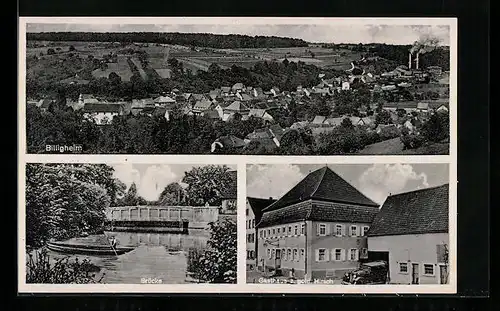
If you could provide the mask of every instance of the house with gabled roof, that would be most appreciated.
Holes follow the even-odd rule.
[[[325,121],[327,118],[325,116],[321,116],[317,115],[317,117],[316,115],[311,123],[311,125],[315,126],[319,126],[323,125]]]
[[[202,114],[204,111],[209,110],[212,108],[213,108],[214,104],[210,101],[205,99],[206,100],[200,100],[195,103],[191,110],[191,113],[194,114]]]
[[[379,212],[374,219],[368,233],[368,250],[369,258],[376,260],[386,260],[389,265],[389,282],[393,284],[448,284],[449,264],[448,260],[449,242],[449,183],[444,185],[391,195],[385,200]]]
[[[291,272],[296,277],[310,281],[314,279],[334,279],[341,278],[347,271],[357,268],[360,260],[367,256],[366,232],[379,210],[378,204],[368,198],[328,167],[325,166],[310,173],[274,203],[264,209],[261,220],[257,225],[258,234],[257,239],[258,243],[257,262],[259,270],[280,272],[287,275]]]
[[[249,108],[240,101],[234,101],[234,102],[224,108],[223,109],[223,114],[222,119],[223,121],[227,121],[230,117],[237,113],[241,115],[243,119],[243,117],[248,117],[250,110]]]
[[[227,136],[222,136],[216,139],[211,145],[211,152],[213,153],[221,149],[241,149],[246,146],[246,144],[244,140],[233,135],[225,135]]]
[[[154,101],[155,106],[158,106],[165,107],[169,105],[174,104],[176,103],[175,99],[172,98],[168,96],[159,96],[155,98]]]
[[[267,109],[250,109],[249,113],[249,117],[253,116],[253,117],[262,119],[266,121],[270,122],[274,121],[273,117],[265,110]]]
[[[119,104],[114,104],[92,103],[86,103],[83,108],[83,113],[84,117],[90,120],[93,120],[96,124],[101,125],[111,124],[114,117],[118,116],[123,114],[123,106]]]

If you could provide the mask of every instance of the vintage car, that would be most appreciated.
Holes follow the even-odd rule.
[[[388,266],[387,261],[375,261],[371,262],[362,263],[358,269],[351,271],[347,272],[344,276],[342,280],[342,284],[384,284],[387,282]]]

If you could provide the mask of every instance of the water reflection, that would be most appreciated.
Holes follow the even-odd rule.
[[[106,237],[115,236],[118,241],[118,246],[132,246],[136,248],[132,251],[118,256],[77,256],[82,258],[87,258],[95,265],[99,267],[104,275],[102,282],[107,283],[133,284],[140,283],[141,278],[152,278],[161,279],[164,284],[186,283],[186,273],[188,262],[188,255],[191,249],[201,251],[206,248],[210,233],[205,230],[190,230],[188,235],[164,233],[107,232],[102,235],[71,239],[67,242],[87,244],[97,244],[102,245],[107,243]],[[57,259],[66,255],[55,252],[49,251],[52,258]]]

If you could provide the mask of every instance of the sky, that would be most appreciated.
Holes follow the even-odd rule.
[[[449,164],[399,164],[347,164],[327,165],[336,173],[366,196],[377,203],[382,204],[389,194],[396,194],[429,187],[438,186],[449,182]],[[277,199],[283,195],[299,182],[309,173],[324,166],[326,164],[313,164],[309,165],[295,164],[264,165],[258,164],[247,165],[247,196],[265,198],[273,197]]]
[[[68,23],[28,23],[26,32],[170,32],[193,33],[237,34],[286,37],[302,39],[308,42],[323,43],[376,43],[399,44],[412,44],[420,38],[430,36],[439,38],[442,45],[450,45],[450,30],[448,25],[393,25],[373,24],[373,20],[364,24],[356,23],[350,24],[346,23],[328,24],[323,23],[317,24],[249,24],[248,22],[240,24],[212,24],[138,24]]]
[[[153,201],[158,199],[160,194],[167,185],[173,182],[177,182],[182,185],[181,181],[184,176],[184,173],[190,170],[194,167],[199,167],[204,165],[178,164],[174,165],[158,164],[114,164],[110,165],[114,168],[114,177],[124,182],[128,189],[132,183],[136,183],[138,195],[142,196],[145,200]],[[236,166],[232,165],[226,165],[232,170],[236,170]]]

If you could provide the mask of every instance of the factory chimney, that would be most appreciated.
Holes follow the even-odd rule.
[[[415,67],[418,71],[419,67],[419,54],[421,53],[417,52],[416,59],[416,67]]]
[[[409,55],[409,59],[408,68],[411,69],[412,59],[412,54],[410,51]]]

